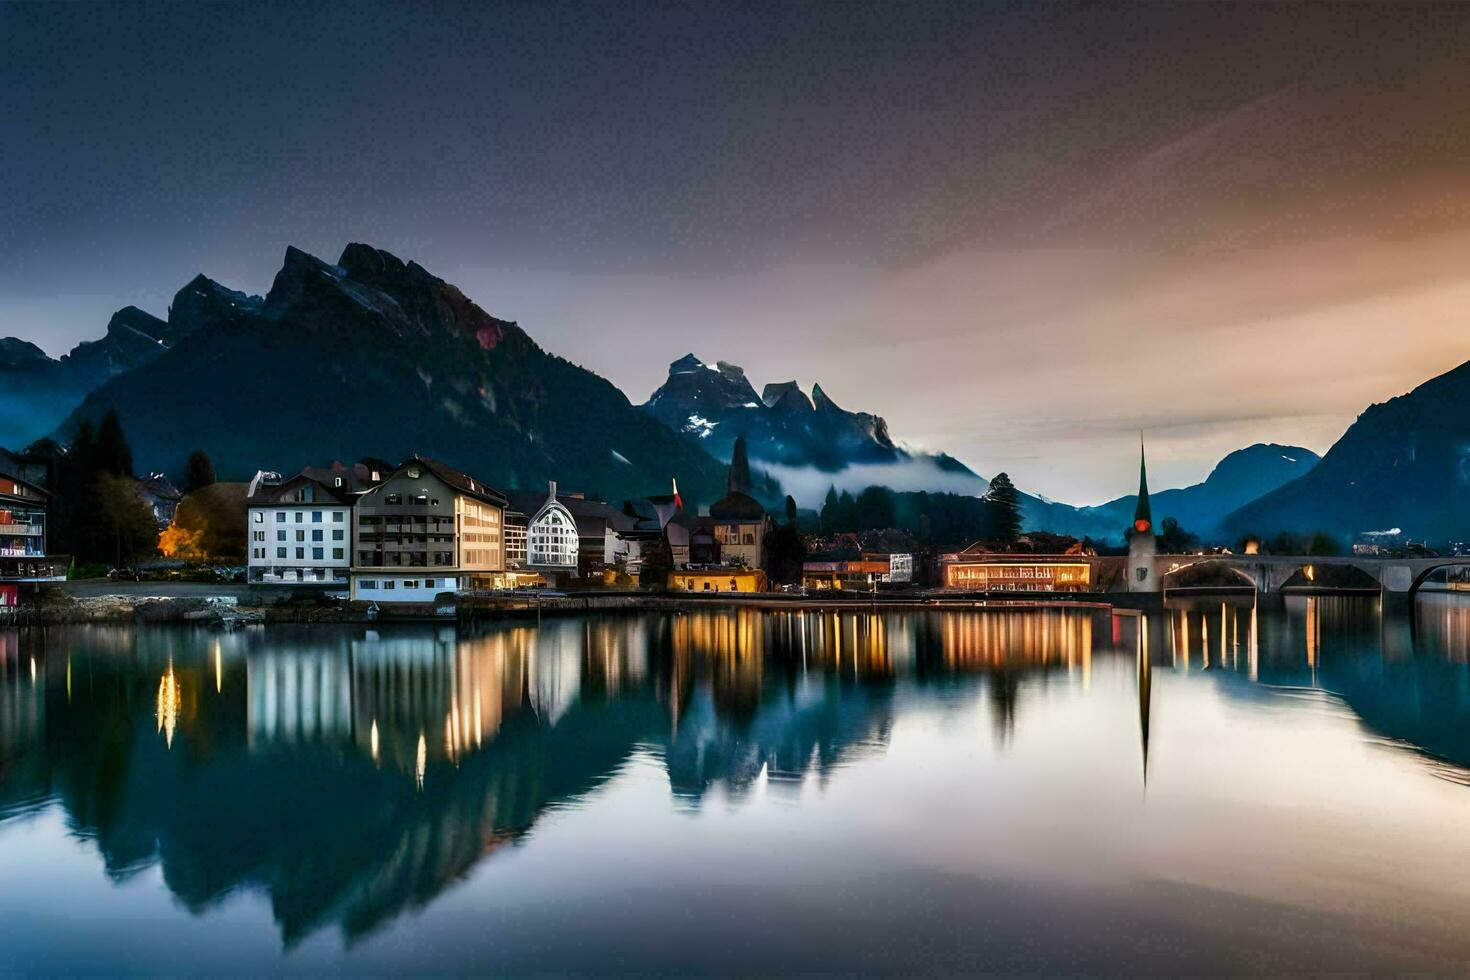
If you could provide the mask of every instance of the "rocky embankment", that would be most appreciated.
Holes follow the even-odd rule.
[[[241,607],[233,597],[174,597],[122,594],[76,597],[52,589],[43,592],[32,602],[13,608],[0,609],[0,625],[24,626],[90,623],[187,623],[228,627],[265,621],[265,612],[259,608]]]

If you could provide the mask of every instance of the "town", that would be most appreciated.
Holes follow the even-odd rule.
[[[130,451],[117,420],[111,416],[47,461],[39,450],[0,458],[0,608],[16,609],[56,583],[104,575],[115,582],[203,580],[245,587],[243,595],[254,606],[314,598],[349,611],[422,613],[464,596],[498,597],[614,591],[753,595],[772,592],[844,600],[858,593],[893,599],[931,593],[1003,597],[1041,593],[1159,598],[1165,590],[1253,591],[1278,597],[1287,591],[1381,592],[1406,597],[1421,589],[1455,591],[1470,587],[1470,559],[1440,556],[1423,548],[1388,550],[1382,533],[1364,535],[1347,556],[1331,540],[1244,540],[1239,549],[1203,548],[1170,517],[1154,527],[1142,447],[1137,506],[1122,549],[1038,531],[1023,531],[1015,490],[1002,474],[972,503],[980,518],[950,523],[947,548],[933,548],[934,502],[919,518],[932,535],[926,540],[900,529],[891,492],[871,486],[856,498],[831,490],[822,511],[803,516],[790,496],[776,515],[752,494],[757,483],[743,436],[735,440],[723,496],[707,505],[687,506],[672,475],[667,492],[611,503],[549,482],[544,489],[500,489],[429,456],[308,466],[290,475],[260,469],[247,483],[220,482],[204,452],[191,455],[185,493],[161,473],[132,477]],[[107,567],[48,551],[48,511],[67,515],[69,540]],[[81,500],[60,496],[47,486],[72,489]]]

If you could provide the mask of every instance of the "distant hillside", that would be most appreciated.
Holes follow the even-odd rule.
[[[633,406],[615,386],[595,374],[543,351],[517,324],[492,317],[452,286],[419,266],[367,245],[352,244],[333,266],[292,247],[264,298],[236,292],[200,275],[181,290],[170,308],[167,328],[182,339],[149,362],[96,388],[74,412],[64,428],[116,408],[140,466],[180,473],[188,451],[201,447],[211,454],[222,479],[242,479],[260,468],[290,471],[306,463],[368,455],[396,459],[420,451],[500,486],[535,486],[556,478],[562,486],[616,498],[665,491],[673,477],[691,500],[711,501],[723,492],[724,470],[715,460]]]
[[[17,450],[54,429],[90,390],[158,356],[179,339],[185,324],[172,325],[132,306],[116,311],[100,340],[83,342],[58,359],[52,359],[34,344],[15,338],[0,338],[0,444]]]
[[[1198,534],[1206,541],[1224,540],[1222,521],[1234,510],[1310,472],[1321,459],[1316,453],[1303,447],[1272,444],[1257,444],[1229,454],[1217,464],[1204,482],[1183,488],[1159,491],[1149,494],[1156,522],[1172,516],[1188,531]],[[1136,495],[1127,495],[1085,511],[1104,513],[1115,527],[1123,528],[1131,521],[1137,502]]]
[[[1398,527],[1411,537],[1437,543],[1470,538],[1470,370],[1469,362],[1418,386],[1409,393],[1367,408],[1310,473],[1230,513],[1224,523],[1230,534],[1324,530],[1346,537],[1363,531]]]

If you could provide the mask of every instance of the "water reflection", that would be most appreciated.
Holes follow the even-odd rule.
[[[698,813],[714,797],[737,805],[755,789],[796,798],[854,761],[887,753],[897,720],[917,704],[941,717],[980,698],[987,705],[992,743],[1004,752],[1057,689],[1088,695],[1101,664],[1122,665],[1137,703],[1138,772],[1147,783],[1159,674],[1218,685],[1229,697],[1256,700],[1307,687],[1339,699],[1376,735],[1414,747],[1452,777],[1470,763],[1470,606],[1435,595],[1400,623],[1360,598],[1296,597],[1282,613],[1264,613],[1249,601],[1190,599],[1156,615],[1115,614],[1105,609],[1002,609],[901,615],[731,612],[554,620],[461,633],[446,628],[249,630],[225,635],[186,630],[107,627],[0,632],[0,827],[59,803],[73,833],[93,843],[113,880],[124,881],[153,866],[184,908],[201,915],[243,888],[263,893],[287,946],[330,924],[351,940],[430,902],[488,858],[527,839],[546,815],[588,799],[638,759],[657,758],[675,807]]]

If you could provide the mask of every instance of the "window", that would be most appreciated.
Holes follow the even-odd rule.
[[[401,494],[392,493],[385,496],[385,503],[388,505],[398,505],[402,503],[402,498]]]
[[[429,499],[426,494],[419,494],[414,497],[413,501],[415,505],[422,506],[428,506]]]
[[[277,547],[277,559],[285,559],[287,556],[287,549],[284,547]]]
[[[297,542],[301,542],[305,541],[305,530],[297,530],[295,533],[295,539]]]
[[[264,518],[264,512],[258,510],[253,512],[253,517],[254,523],[262,523]]]
[[[323,512],[318,510],[311,513],[311,519],[312,523],[321,523],[323,519]]]
[[[260,542],[265,540],[265,532],[262,530],[257,530],[252,533],[252,540],[255,541]]]
[[[436,586],[436,579],[425,579],[423,584],[426,589],[430,589]]]
[[[294,514],[294,523],[303,523],[305,515],[303,511],[295,511]]]
[[[345,512],[341,511],[334,511],[332,515],[332,519],[334,523],[342,523],[345,518]]]
[[[404,580],[404,589],[417,589],[420,583],[416,580]]]
[[[369,589],[374,590],[378,588],[378,584],[377,580],[368,580],[360,580],[359,585],[359,589]]]
[[[277,532],[277,541],[283,541],[287,540],[287,532],[283,529],[279,529]]]
[[[311,540],[314,542],[319,542],[323,540],[323,531],[314,528],[311,532]]]
[[[395,589],[396,585],[395,581],[391,580],[384,580],[381,587],[385,590],[391,590]]]
[[[344,531],[340,529],[334,529],[332,532],[332,541],[340,541],[344,540]]]
[[[332,559],[344,559],[344,548],[332,548]]]
[[[339,476],[334,479],[334,486],[340,488],[343,484],[343,478]]]
[[[303,560],[305,556],[305,549],[301,547],[297,547],[295,550],[295,557],[299,560]]]
[[[312,556],[313,560],[322,560],[324,556],[324,549],[320,547],[314,547],[312,550]]]
[[[275,516],[277,523],[284,523],[286,519],[286,513],[283,511],[277,511]]]

